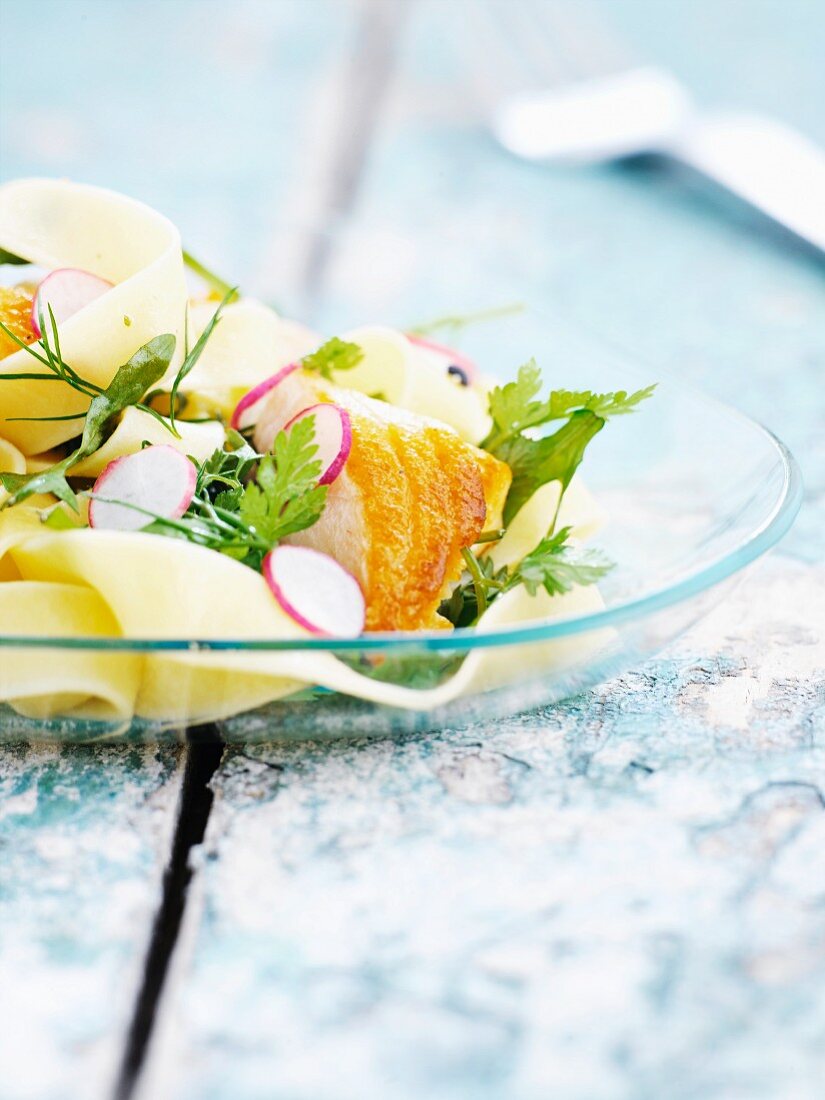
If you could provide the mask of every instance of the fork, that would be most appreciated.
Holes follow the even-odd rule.
[[[643,154],[656,154],[684,164],[737,196],[813,247],[825,253],[825,155],[816,145],[789,127],[760,115],[737,111],[697,110],[688,92],[674,76],[660,68],[634,65],[618,42],[582,0],[574,3],[554,0],[489,0],[476,10],[475,26],[488,36],[488,45],[495,48],[498,81],[509,82],[511,94],[499,99],[492,112],[492,131],[509,152],[531,161],[591,164]],[[524,89],[524,69],[534,75],[536,90]],[[511,48],[509,70],[502,45],[506,41]]]

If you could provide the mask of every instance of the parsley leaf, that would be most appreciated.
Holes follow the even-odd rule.
[[[483,442],[481,447],[494,453],[501,444],[525,431],[568,416],[578,410],[590,411],[603,419],[632,412],[641,402],[652,394],[656,386],[650,386],[631,394],[625,391],[607,392],[553,390],[545,400],[537,400],[542,387],[541,371],[533,358],[519,368],[517,379],[492,390],[489,399],[489,408],[494,427]]]
[[[492,390],[489,399],[489,410],[494,426],[480,446],[509,465],[513,478],[504,509],[504,523],[508,523],[539,487],[551,481],[560,481],[562,496],[581,462],[588,443],[601,429],[608,418],[633,412],[643,400],[652,395],[655,385],[629,394],[625,391],[607,392],[554,390],[544,399],[540,398],[543,378],[535,360],[531,359],[519,369],[516,379]],[[568,422],[551,435],[534,439],[534,430],[562,418]]]
[[[314,433],[314,416],[300,419],[288,432],[281,431],[274,441],[273,454],[259,455],[238,432],[227,433],[228,450],[219,450],[199,466],[194,497],[185,515],[175,521],[147,513],[146,532],[184,539],[225,554],[259,571],[264,557],[283,537],[309,527],[321,517],[326,501],[327,487],[317,483],[321,470]]]
[[[540,487],[557,479],[564,494],[583,458],[585,450],[590,441],[604,426],[605,421],[588,410],[578,410],[571,415],[566,424],[551,435],[535,440],[523,435],[517,435],[496,448],[496,457],[507,463],[512,472],[512,480],[505,504],[503,516],[505,526],[509,524],[521,508]]]
[[[309,527],[320,517],[326,501],[327,487],[316,485],[321,472],[321,463],[317,458],[317,447],[314,441],[315,417],[311,416],[298,420],[288,432],[280,432],[275,438],[272,454],[262,456],[254,482],[247,485],[239,502],[239,514],[242,520],[272,547],[288,535]]]
[[[343,341],[337,337],[333,337],[316,350],[303,358],[301,362],[305,369],[316,371],[328,381],[333,381],[332,371],[344,371],[352,369],[358,365],[364,358],[364,352],[358,345]]]
[[[519,564],[516,571],[508,577],[505,591],[521,583],[533,597],[541,586],[551,596],[568,592],[575,586],[585,586],[598,582],[612,567],[612,563],[598,550],[569,545],[570,527],[565,527],[554,535],[546,537]]]
[[[548,535],[517,565],[496,570],[489,556],[477,557],[469,547],[462,551],[466,567],[465,576],[439,608],[439,614],[457,627],[473,626],[494,600],[504,593],[522,584],[533,597],[541,587],[551,596],[566,593],[576,586],[587,586],[597,582],[611,570],[613,564],[599,551],[569,544],[570,528],[565,527],[554,535]]]

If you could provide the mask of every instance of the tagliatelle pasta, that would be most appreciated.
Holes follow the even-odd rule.
[[[4,439],[0,438],[0,472],[7,472],[21,474],[26,473],[26,457],[14,445]],[[8,493],[0,484],[0,505],[7,498]]]
[[[67,713],[83,704],[101,720],[113,721],[131,718],[141,677],[142,655],[126,653],[110,653],[88,650],[61,650],[15,648],[0,651],[0,700],[11,702],[25,716],[45,718]],[[92,589],[75,585],[23,580],[0,583],[0,619],[5,629],[20,636],[53,634],[56,638],[89,637],[111,637],[117,634],[117,625],[106,603]]]
[[[317,347],[322,338],[303,325],[280,317],[275,311],[252,299],[227,304],[221,319],[192,372],[183,381],[179,390],[209,408],[219,409],[228,420],[237,403],[245,393],[289,363],[297,361]],[[203,332],[215,310],[216,301],[194,301],[189,306],[190,342],[195,342]]]
[[[183,334],[186,292],[179,232],[165,217],[128,198],[96,187],[54,180],[20,180],[0,186],[0,240],[4,249],[35,264],[50,268],[80,268],[115,283],[113,289],[60,326],[61,355],[83,376],[103,387],[137,347],[161,333]],[[3,415],[2,435],[26,454],[36,454],[74,437],[82,428],[83,420],[14,422],[13,416],[57,416],[83,410],[86,404],[77,392],[60,382],[1,381],[0,405]],[[22,349],[0,361],[0,377],[18,372],[43,372]]]
[[[0,249],[52,273],[34,289],[24,279],[10,294],[6,324],[0,295],[0,631],[5,638],[101,639],[99,648],[0,646],[0,699],[31,718],[74,717],[126,723],[135,716],[166,725],[222,719],[313,687],[391,706],[423,710],[574,664],[612,640],[607,629],[528,645],[437,656],[431,687],[409,687],[381,653],[334,654],[335,637],[356,638],[363,629],[416,629],[472,626],[479,634],[532,621],[596,613],[605,606],[595,584],[609,567],[597,554],[579,548],[604,522],[600,508],[575,474],[587,443],[612,413],[629,411],[649,392],[600,394],[559,391],[541,399],[538,369],[528,363],[507,386],[495,387],[460,353],[382,325],[362,326],[329,340],[243,296],[191,295],[177,229],[159,213],[111,191],[59,181],[23,180],[0,187]],[[245,649],[232,642],[299,642],[314,635],[329,638],[329,649]],[[169,642],[192,638],[192,647],[105,648],[105,639]],[[86,305],[66,314],[73,278],[91,293]],[[31,334],[19,322],[26,294],[32,296]],[[63,286],[63,300],[49,298],[49,287]],[[511,489],[523,504],[507,509]]]
[[[201,423],[177,422],[178,437],[174,436],[161,424],[149,414],[131,406],[125,410],[121,420],[105,444],[87,458],[80,461],[72,468],[76,477],[97,477],[108,464],[119,457],[133,453],[146,444],[166,444],[202,462],[223,444],[224,432],[220,423],[216,421]]]

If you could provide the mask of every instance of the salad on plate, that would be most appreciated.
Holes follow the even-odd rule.
[[[429,708],[508,677],[507,660],[478,652],[465,656],[437,686],[418,688],[382,679],[380,662],[348,661],[334,651],[334,641],[373,635],[489,629],[589,611],[602,607],[597,585],[612,564],[588,543],[603,521],[578,472],[587,448],[612,417],[630,414],[654,389],[602,393],[547,388],[535,360],[518,366],[511,381],[494,385],[466,355],[423,334],[371,323],[338,333],[317,333],[222,282],[184,252],[178,231],[164,216],[125,196],[87,185],[33,178],[0,187],[0,262],[6,277],[0,291],[0,622],[7,637],[278,640],[330,639],[329,650],[180,650],[165,652],[78,650],[60,661],[44,661],[28,650],[8,651],[0,666],[0,699],[26,715],[74,714],[192,721],[224,716],[311,688],[323,688],[395,706]],[[566,659],[556,643],[531,655],[536,663]]]

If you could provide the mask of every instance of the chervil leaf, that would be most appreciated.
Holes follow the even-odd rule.
[[[150,522],[143,530],[154,534],[183,539],[220,552],[259,570],[266,554],[285,536],[310,526],[321,516],[328,488],[317,484],[321,469],[314,437],[314,417],[299,420],[289,433],[282,432],[276,437],[272,454],[262,456],[253,450],[240,434],[231,430],[227,436],[229,450],[219,450],[199,466],[195,493],[188,509],[180,519],[172,520],[144,511]]]
[[[343,341],[334,336],[314,352],[304,357],[301,362],[304,368],[317,372],[328,381],[333,381],[332,371],[344,371],[355,368],[363,359],[364,354],[362,349],[357,345]]]
[[[534,358],[519,368],[516,379],[492,390],[489,397],[489,411],[494,423],[494,429],[481,445],[489,451],[494,448],[499,437],[503,440],[519,432],[527,427],[542,423],[546,418],[546,402],[536,400],[542,385],[541,372]]]
[[[614,565],[598,550],[571,546],[568,541],[571,528],[565,528],[542,540],[535,549],[520,562],[517,568],[508,575],[506,590],[522,583],[532,597],[542,586],[550,596],[568,592],[575,586],[585,586],[595,583],[608,573]]]

